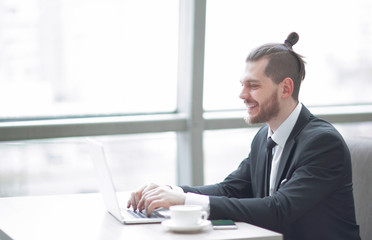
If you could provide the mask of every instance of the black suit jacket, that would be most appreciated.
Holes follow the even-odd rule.
[[[277,191],[271,196],[265,197],[264,190],[265,150],[268,130],[267,126],[262,127],[258,132],[252,142],[251,152],[247,158],[243,160],[238,169],[230,174],[223,182],[213,185],[196,187],[182,186],[184,192],[192,192],[209,195],[210,201],[210,219],[231,219],[237,221],[242,221],[283,233],[285,239],[302,240],[310,239],[315,240],[350,240],[359,239],[359,227],[356,223],[352,187],[351,163],[349,150],[342,137],[331,124],[312,115],[304,105],[298,119],[285,145],[280,162],[275,186]]]

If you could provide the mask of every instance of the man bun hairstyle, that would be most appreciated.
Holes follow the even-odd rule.
[[[288,48],[292,50],[292,47],[297,43],[299,39],[299,35],[295,32],[291,32],[293,33],[290,33],[284,43],[284,45],[288,47]]]
[[[279,43],[273,43],[265,44],[251,51],[246,60],[246,62],[252,62],[257,61],[263,58],[267,58],[269,60],[265,70],[265,74],[273,80],[277,85],[286,78],[291,78],[294,84],[294,88],[292,96],[297,102],[301,83],[305,77],[305,62],[302,56],[293,51],[293,46],[299,41],[299,35],[295,32],[291,32],[283,44]]]

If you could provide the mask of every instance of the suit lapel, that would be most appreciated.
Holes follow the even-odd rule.
[[[281,181],[283,180],[284,176],[284,170],[286,169],[286,165],[289,164],[290,164],[291,159],[289,159],[290,155],[295,144],[295,143],[294,139],[288,139],[283,150],[279,165],[278,170],[277,176],[275,182],[275,189],[277,190]]]
[[[278,168],[278,171],[275,183],[275,189],[277,190],[279,186],[285,175],[288,168],[287,166],[292,162],[291,152],[292,152],[296,142],[295,138],[302,130],[307,124],[309,120],[312,115],[309,111],[305,106],[302,106],[302,109],[295,125],[285,144]]]

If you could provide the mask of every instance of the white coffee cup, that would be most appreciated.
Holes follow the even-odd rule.
[[[202,206],[194,205],[176,205],[170,207],[170,211],[171,221],[172,221],[174,225],[181,226],[190,226],[197,225],[201,224],[203,220],[207,219],[207,212],[202,210]]]

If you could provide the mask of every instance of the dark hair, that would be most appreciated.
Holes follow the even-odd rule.
[[[286,78],[288,77],[292,79],[294,83],[294,90],[292,96],[297,102],[298,100],[299,91],[302,80],[305,78],[305,62],[302,56],[293,51],[292,47],[297,43],[299,39],[299,35],[295,32],[291,32],[288,36],[284,43],[285,44],[276,43],[272,43],[263,45],[253,50],[247,57],[246,62],[252,62],[257,61],[263,58],[267,58],[269,61],[267,66],[265,70],[265,74],[278,84]]]

